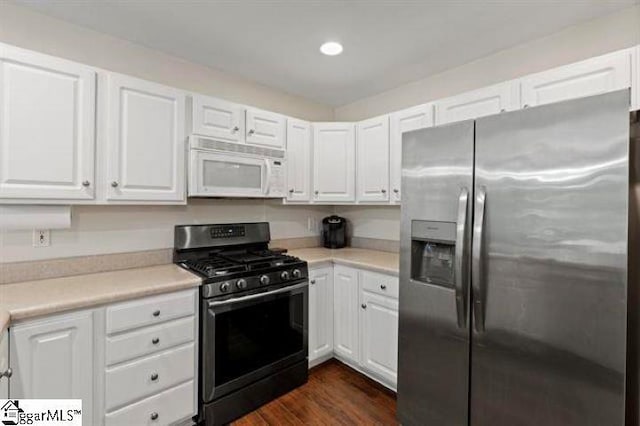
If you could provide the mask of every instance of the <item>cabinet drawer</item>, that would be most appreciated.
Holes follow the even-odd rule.
[[[195,291],[189,291],[159,296],[123,303],[107,308],[106,315],[106,330],[108,334],[127,330],[185,316],[193,315],[195,311]]]
[[[156,395],[106,415],[105,420],[105,426],[131,426],[129,425],[150,426],[169,425],[191,416],[195,414],[195,389],[194,380],[167,390]]]
[[[189,317],[176,320],[154,326],[148,327],[127,333],[107,338],[106,347],[106,363],[109,365],[125,361],[159,352],[168,348],[191,342],[195,340],[195,317],[191,316]]]
[[[194,378],[195,358],[194,343],[185,346],[176,348],[163,353],[108,370],[106,374],[106,411],[128,404],[138,399],[146,397]]]
[[[399,281],[398,277],[391,276],[367,271],[362,271],[361,273],[363,290],[382,295],[394,298],[398,298],[399,292]]]

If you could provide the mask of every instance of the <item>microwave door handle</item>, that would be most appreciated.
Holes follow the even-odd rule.
[[[268,195],[270,191],[271,181],[272,169],[271,164],[269,159],[264,159],[265,165],[265,180],[264,189],[263,191],[264,195]]]

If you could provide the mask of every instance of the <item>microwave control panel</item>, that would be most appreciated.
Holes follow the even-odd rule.
[[[271,176],[268,196],[277,197],[285,197],[285,162],[282,160],[269,160],[272,161],[271,166]]]

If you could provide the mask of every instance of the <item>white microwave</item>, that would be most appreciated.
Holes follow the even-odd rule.
[[[196,136],[190,136],[190,170],[188,184],[188,196],[193,197],[240,197],[263,198],[285,198],[285,166],[284,151],[255,147],[239,144],[224,142]]]

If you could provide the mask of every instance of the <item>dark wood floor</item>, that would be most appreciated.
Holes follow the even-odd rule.
[[[311,370],[308,383],[286,394],[233,423],[233,426],[274,425],[396,425],[396,399],[394,393],[341,363],[335,360],[331,360]]]

